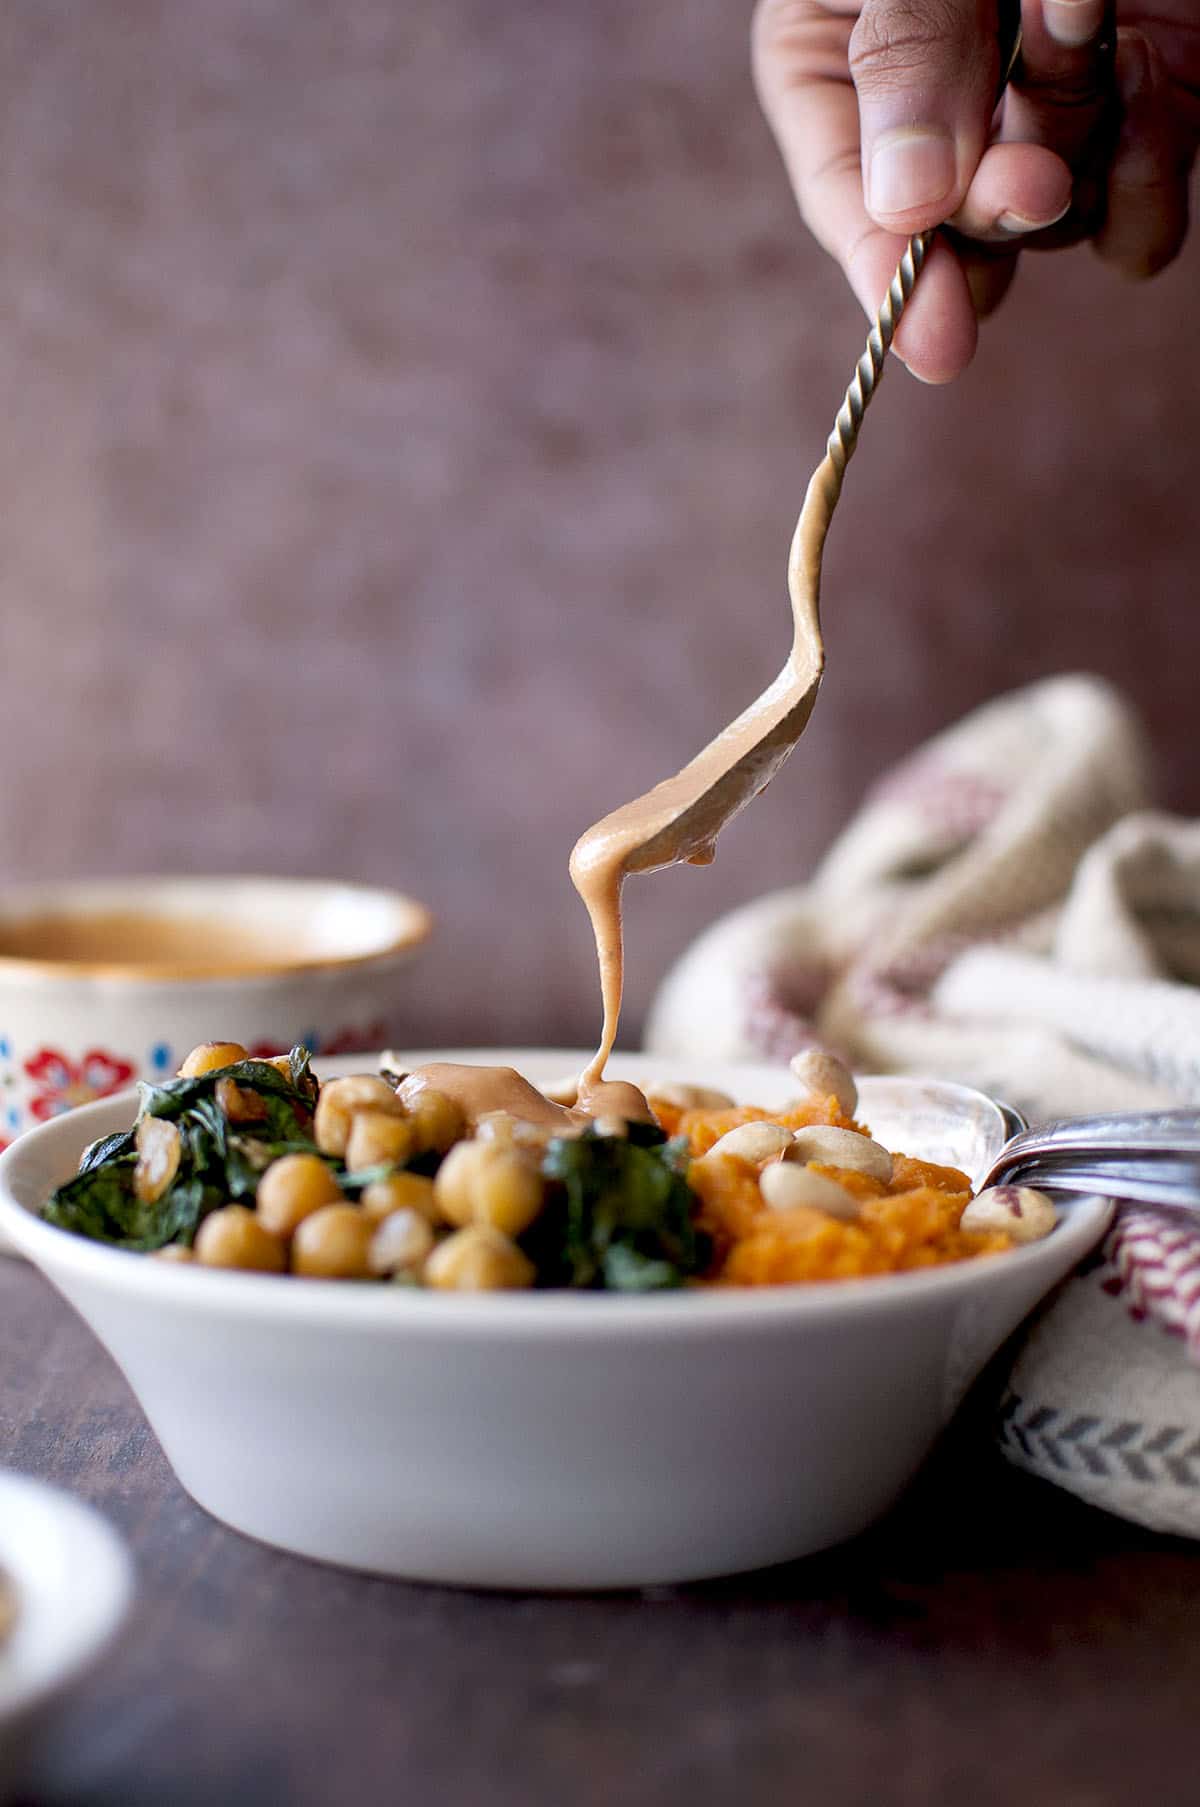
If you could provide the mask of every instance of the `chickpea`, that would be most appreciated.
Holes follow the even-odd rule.
[[[325,1206],[343,1202],[343,1194],[329,1167],[317,1154],[295,1153],[280,1157],[268,1166],[259,1180],[256,1195],[256,1209],[259,1220],[273,1234],[284,1239],[290,1238],[303,1220]]]
[[[409,1172],[400,1172],[373,1182],[362,1190],[360,1208],[373,1224],[378,1224],[398,1210],[415,1210],[433,1226],[441,1223],[442,1219],[435,1200],[434,1182],[426,1176]]]
[[[381,1164],[402,1164],[416,1151],[416,1135],[411,1119],[372,1109],[355,1112],[352,1120],[345,1153],[346,1166],[352,1171],[360,1171]]]
[[[460,1106],[444,1094],[429,1087],[421,1091],[411,1107],[410,1120],[414,1127],[417,1149],[444,1153],[465,1135],[466,1119]]]
[[[502,1109],[481,1114],[476,1123],[475,1140],[509,1145],[518,1144],[534,1150],[543,1149],[553,1133],[548,1127],[528,1121]]]
[[[402,1208],[385,1217],[374,1229],[368,1249],[368,1264],[373,1274],[384,1276],[403,1271],[420,1271],[434,1247],[435,1239],[433,1230],[427,1219],[413,1208]]]
[[[441,1243],[426,1260],[424,1275],[427,1286],[443,1290],[485,1291],[530,1288],[536,1274],[533,1265],[510,1238],[490,1224],[473,1224],[456,1232]]]
[[[246,1048],[235,1042],[204,1042],[193,1048],[179,1068],[179,1077],[190,1078],[199,1077],[211,1072],[248,1059]]]
[[[352,1120],[357,1112],[369,1110],[402,1116],[405,1109],[385,1079],[376,1076],[362,1075],[332,1079],[321,1086],[314,1119],[314,1139],[322,1153],[337,1157],[345,1157]]]
[[[182,1141],[178,1128],[173,1122],[147,1115],[138,1120],[135,1138],[137,1157],[133,1175],[133,1186],[137,1198],[144,1203],[152,1204],[162,1197],[176,1177],[182,1156]]]
[[[370,1220],[355,1206],[347,1204],[328,1204],[306,1217],[298,1226],[293,1239],[291,1260],[292,1272],[310,1277],[361,1279],[370,1277],[369,1253],[374,1227]]]
[[[216,1101],[225,1118],[232,1123],[243,1123],[260,1121],[268,1115],[265,1101],[259,1094],[250,1089],[238,1086],[236,1082],[227,1077],[218,1080],[215,1090]]]
[[[231,1269],[282,1272],[287,1264],[283,1243],[263,1225],[253,1211],[244,1206],[232,1204],[213,1211],[203,1222],[196,1235],[194,1249],[195,1259],[202,1265]]]
[[[534,1160],[517,1146],[475,1140],[458,1143],[443,1160],[434,1182],[436,1204],[446,1220],[455,1226],[484,1225],[514,1237],[522,1233],[538,1216],[544,1201],[544,1184]]]

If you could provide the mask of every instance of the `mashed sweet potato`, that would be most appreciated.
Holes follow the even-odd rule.
[[[724,1284],[763,1285],[843,1279],[910,1270],[1002,1252],[1013,1246],[1007,1234],[964,1232],[958,1225],[971,1196],[968,1178],[957,1170],[897,1155],[890,1183],[884,1184],[861,1173],[827,1167],[817,1167],[862,1202],[858,1217],[846,1223],[813,1209],[773,1210],[763,1202],[754,1167],[735,1156],[718,1153],[705,1160],[695,1159],[688,1181],[703,1202],[697,1223],[712,1236],[715,1254],[710,1280]],[[780,1114],[754,1109],[680,1112],[669,1132],[687,1136],[695,1157],[707,1155],[721,1136],[741,1123],[770,1120],[796,1130],[816,1123],[859,1130],[863,1127],[840,1113],[833,1098]]]

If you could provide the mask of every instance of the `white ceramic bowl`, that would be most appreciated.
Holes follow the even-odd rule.
[[[75,1306],[123,1368],[182,1483],[205,1508],[243,1532],[308,1556],[410,1578],[504,1588],[594,1588],[679,1582],[782,1562],[847,1538],[878,1518],[910,1480],[986,1358],[1103,1233],[1111,1208],[1098,1198],[1073,1202],[1048,1240],[995,1258],[896,1276],[817,1286],[630,1296],[535,1293],[460,1295],[194,1270],[99,1246],[42,1223],[35,1214],[51,1189],[72,1173],[85,1143],[132,1121],[131,1097],[88,1107],[23,1139],[0,1159],[0,1225]],[[968,1089],[894,1078],[862,1081],[860,1114],[892,1148],[982,1172],[1006,1136],[999,1108]],[[795,1092],[788,1069],[618,1055],[613,1076],[703,1081],[769,1107]],[[542,1084],[582,1066],[582,1054],[505,1050],[452,1057],[509,1062]]]
[[[125,1090],[138,1076],[157,1081],[173,1073],[192,1046],[217,1034],[258,1051],[279,1052],[304,1039],[315,1053],[371,1050],[398,1032],[393,1015],[406,983],[403,969],[431,930],[425,907],[399,892],[340,882],[293,878],[117,878],[0,888],[0,1144],[77,1104]],[[41,941],[30,942],[30,922],[43,924]]]
[[[0,1646],[0,1795],[13,1779],[30,1734],[58,1694],[76,1679],[107,1643],[126,1613],[131,1593],[131,1568],[123,1546],[108,1525],[89,1507],[29,1477],[0,1471],[0,1566],[13,1585],[18,1613],[12,1633]]]
[[[191,1047],[218,1034],[259,1053],[284,1051],[302,1040],[317,1053],[370,1049],[397,1032],[397,1009],[407,984],[406,968],[431,928],[429,913],[409,897],[389,890],[321,880],[189,877],[78,881],[0,888],[0,1150],[23,1132],[82,1103],[124,1092],[137,1077],[157,1082],[173,1074]],[[29,957],[28,923],[53,921],[60,958]],[[200,958],[203,928],[218,938]],[[157,923],[157,945],[138,925]],[[0,1253],[10,1252],[0,1231]]]

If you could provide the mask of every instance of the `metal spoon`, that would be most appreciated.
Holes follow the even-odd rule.
[[[823,672],[824,652],[819,623],[819,591],[824,544],[867,408],[877,388],[898,326],[939,227],[915,234],[908,241],[879,310],[828,439],[826,453],[809,482],[789,552],[788,583],[794,622],[793,646],[787,663],[773,684],[679,773],[598,824],[590,837],[619,851],[620,875],[652,871],[680,861],[709,862],[719,830],[770,782],[798,741],[812,711]],[[1016,68],[1021,46],[1020,0],[1000,0],[1001,72],[996,95],[997,105]]]
[[[1070,1192],[1095,1192],[1114,1198],[1151,1204],[1200,1217],[1200,1113],[1186,1109],[1167,1112],[1114,1114],[1062,1120],[1014,1135],[1001,1151],[982,1183],[983,1188],[1003,1184],[1026,1184]]]

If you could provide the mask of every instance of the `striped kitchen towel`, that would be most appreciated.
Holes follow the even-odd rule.
[[[653,1052],[785,1060],[804,1046],[827,1046],[862,1071],[934,1074],[974,1085],[1015,1105],[1031,1120],[1119,1109],[1200,1105],[1200,826],[1153,810],[1144,732],[1114,689],[1091,677],[1051,678],[984,706],[883,777],[806,886],[769,895],[719,921],[695,942],[662,983],[645,1037]],[[1019,1352],[1000,1417],[1000,1445],[1009,1458],[1110,1509],[1158,1527],[1200,1536],[1200,1224],[1124,1207],[1097,1257],[1044,1308]]]

